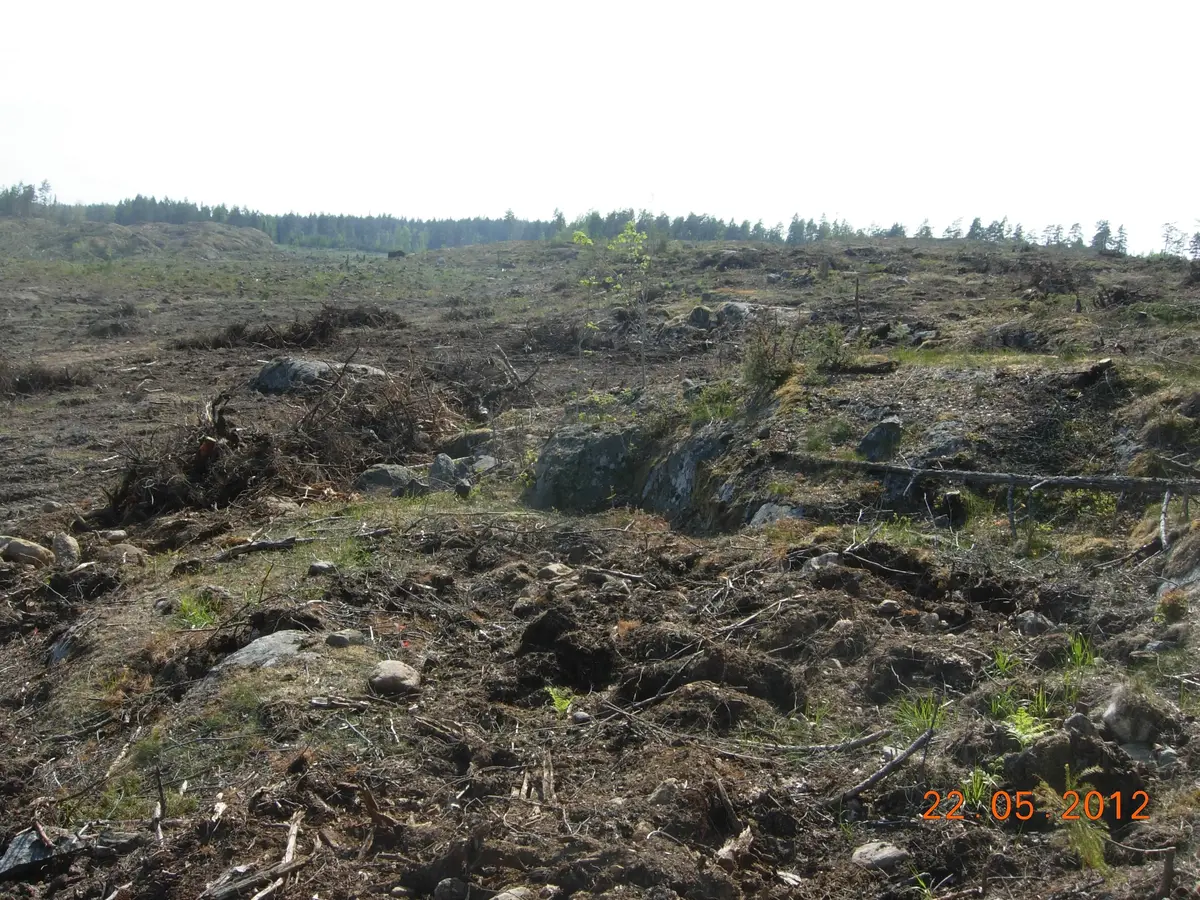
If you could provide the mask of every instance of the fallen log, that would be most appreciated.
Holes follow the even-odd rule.
[[[800,469],[840,469],[879,475],[894,475],[906,477],[910,482],[927,479],[985,486],[1016,486],[1039,490],[1054,488],[1067,490],[1076,489],[1088,489],[1111,493],[1131,493],[1162,494],[1168,491],[1177,494],[1188,494],[1200,491],[1200,479],[1176,478],[1152,478],[1112,475],[1049,475],[928,468],[916,468],[895,464],[836,459],[779,451],[770,454],[773,460],[790,462]]]

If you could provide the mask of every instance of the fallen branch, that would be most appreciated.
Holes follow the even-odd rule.
[[[310,857],[300,857],[287,862],[282,862],[256,873],[230,880],[220,879],[198,896],[203,900],[229,900],[244,890],[256,888],[265,883],[269,883],[303,867],[309,862]]]
[[[934,733],[934,729],[928,729],[910,745],[907,749],[887,763],[879,770],[859,784],[840,794],[828,800],[825,805],[836,806],[856,797],[884,779],[901,766],[913,755],[927,744],[931,739]]]
[[[1166,491],[1178,493],[1200,493],[1200,480],[1181,478],[1148,478],[1112,475],[1049,475],[943,469],[916,468],[885,463],[875,463],[858,460],[844,460],[778,451],[771,454],[773,459],[794,462],[799,468],[826,469],[842,469],[880,475],[897,475],[916,480],[925,478],[986,486],[1007,485],[1035,488],[1088,489],[1111,493],[1160,493]]]
[[[809,745],[768,744],[760,743],[742,742],[743,744],[756,750],[769,750],[778,752],[799,753],[845,752],[874,744],[888,737],[891,733],[891,729],[883,729],[855,739],[835,744]]]
[[[309,538],[292,536],[278,540],[257,540],[231,547],[212,558],[212,562],[222,562],[231,560],[250,553],[287,550],[297,545],[314,542],[317,538]]]

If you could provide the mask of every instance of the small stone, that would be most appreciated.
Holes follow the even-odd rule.
[[[460,879],[451,877],[440,880],[433,893],[434,900],[465,900],[468,896],[470,889],[468,883]]]
[[[48,500],[42,505],[43,512],[49,513],[57,511],[63,508],[63,504],[52,500]]]
[[[420,676],[416,669],[409,665],[397,660],[384,660],[377,664],[368,680],[371,689],[381,695],[390,696],[411,693],[418,691],[420,686]]]
[[[468,499],[472,490],[472,483],[467,479],[463,478],[458,480],[454,485],[454,493],[461,499]]]
[[[902,865],[910,859],[910,853],[890,843],[879,841],[874,841],[860,846],[853,851],[852,862],[862,867],[887,871],[892,870]]]
[[[148,554],[142,549],[130,544],[119,543],[108,547],[101,548],[96,554],[96,559],[107,564],[121,566],[130,565],[145,566]]]
[[[1154,763],[1154,757],[1153,748],[1148,743],[1141,742],[1120,743],[1120,749],[1131,759],[1135,762],[1147,765]]]
[[[539,894],[529,887],[521,886],[515,886],[506,889],[495,895],[491,900],[537,900]]]
[[[674,805],[679,798],[680,788],[678,781],[673,778],[668,778],[661,782],[654,790],[648,798],[648,802],[653,805],[663,806]]]
[[[593,716],[582,710],[573,710],[570,717],[573,724],[580,725],[590,724],[593,720]]]
[[[55,554],[48,549],[34,542],[20,538],[0,535],[0,559],[10,562],[21,564],[27,564],[39,567],[49,566],[55,562]]]
[[[1164,777],[1170,777],[1178,772],[1182,768],[1179,753],[1171,747],[1164,747],[1159,750],[1156,755],[1155,760],[1159,768],[1159,774]]]
[[[841,555],[836,552],[828,552],[820,555],[806,561],[801,572],[811,572],[834,568],[840,565],[841,561]]]
[[[329,634],[326,639],[326,644],[331,647],[340,648],[363,645],[365,642],[365,637],[362,632],[355,629],[345,629]]]
[[[79,545],[76,539],[67,533],[59,533],[54,535],[52,543],[52,550],[56,559],[57,565],[64,569],[69,570],[74,568],[81,562],[81,553]]]
[[[574,571],[563,563],[553,562],[541,568],[538,573],[538,578],[542,580],[551,580],[569,577]]]
[[[528,618],[536,614],[540,611],[542,604],[534,597],[524,596],[518,598],[514,604],[512,609],[513,615],[520,619]]]
[[[325,560],[316,560],[310,564],[308,571],[308,576],[319,576],[336,574],[337,568],[333,562]]]
[[[1049,632],[1054,628],[1053,623],[1045,616],[1035,611],[1028,610],[1015,617],[1014,624],[1019,633],[1025,636],[1035,636]]]
[[[124,530],[107,530],[98,532],[99,537],[109,543],[118,543],[126,540],[129,534]]]
[[[1087,715],[1080,713],[1075,713],[1065,719],[1063,724],[1064,730],[1082,737],[1091,737],[1095,735],[1096,731],[1095,727]]]
[[[498,462],[495,457],[488,455],[482,455],[475,460],[470,466],[471,471],[477,475],[485,474],[498,466]]]
[[[154,610],[161,615],[172,615],[177,607],[175,601],[169,598],[163,598],[156,601],[154,605]]]
[[[1170,642],[1159,640],[1154,640],[1146,644],[1144,648],[1144,652],[1154,654],[1165,652],[1172,650],[1177,649],[1177,645]]]
[[[893,617],[900,614],[902,610],[901,604],[897,601],[893,599],[886,599],[879,603],[876,609],[878,614],[887,617]]]

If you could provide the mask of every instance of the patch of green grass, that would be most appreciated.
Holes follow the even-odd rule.
[[[713,421],[727,420],[736,417],[738,409],[737,394],[733,384],[726,380],[703,387],[691,403],[688,411],[689,419],[692,424],[706,424]]]
[[[212,627],[218,622],[221,609],[221,600],[211,593],[202,593],[196,594],[188,592],[181,595],[179,599],[179,607],[175,617],[181,626],[193,629],[200,629]]]

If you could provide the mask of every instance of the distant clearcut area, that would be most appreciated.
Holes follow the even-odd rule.
[[[1194,631],[1200,540],[1189,513],[1200,484],[1200,268],[1176,256],[1128,257],[1002,242],[851,238],[804,243],[686,243],[625,232],[606,241],[503,243],[405,255],[281,249],[259,231],[219,224],[76,225],[0,219],[0,892],[27,898],[478,898],[1187,897],[1198,879],[1200,655]]]

